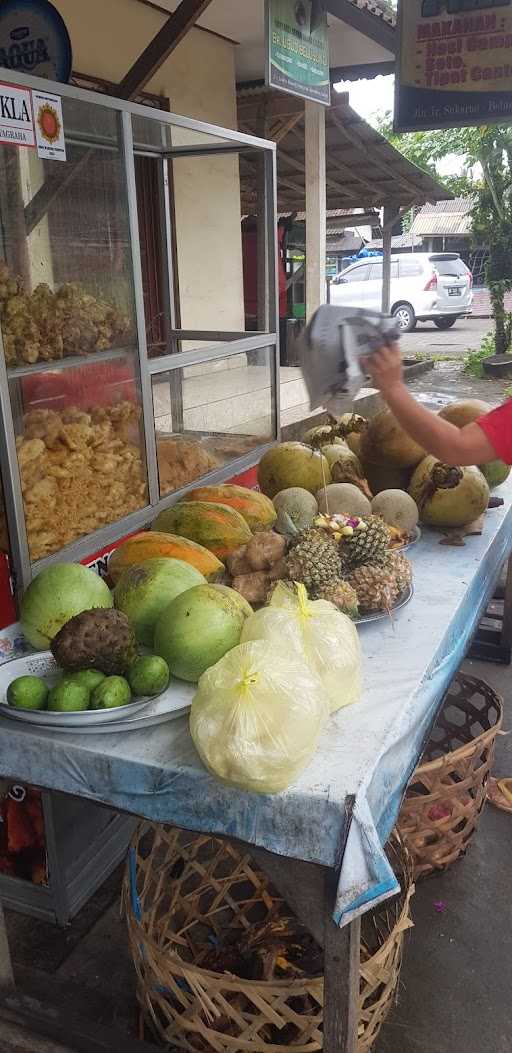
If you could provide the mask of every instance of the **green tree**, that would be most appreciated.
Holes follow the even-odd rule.
[[[495,324],[495,346],[497,355],[510,352],[512,341],[512,316],[505,311],[505,294],[512,290],[512,129],[507,125],[500,125],[398,134],[393,133],[391,114],[385,114],[376,121],[377,129],[402,153],[421,168],[438,178],[437,167],[440,161],[453,154],[461,158],[461,171],[459,175],[443,179],[444,184],[456,195],[472,196],[474,202],[472,218],[474,236],[489,249],[486,278],[490,293]]]

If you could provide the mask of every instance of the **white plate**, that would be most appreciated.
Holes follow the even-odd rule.
[[[385,618],[392,618],[393,614],[408,604],[412,598],[414,593],[414,588],[411,586],[401,594],[389,610],[377,611],[362,615],[353,620],[355,624],[365,624],[381,620]]]
[[[8,705],[6,695],[9,684],[19,676],[32,675],[43,677],[51,688],[62,675],[50,651],[38,653],[9,661],[0,666],[0,714],[27,724],[44,726],[48,728],[59,728],[63,727],[76,729],[112,723],[120,723],[148,705],[155,699],[149,698],[140,698],[124,706],[108,709],[71,712],[53,712],[46,710],[29,710],[17,709]]]

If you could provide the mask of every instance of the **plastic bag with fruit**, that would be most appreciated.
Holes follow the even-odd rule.
[[[337,610],[331,602],[323,600],[309,601],[305,586],[298,584],[278,582],[268,606],[257,611],[245,622],[242,634],[242,642],[258,639],[278,643],[283,652],[291,654],[298,653],[304,654],[311,667],[320,677],[331,713],[360,700],[362,685],[362,656],[357,630],[348,616]]]

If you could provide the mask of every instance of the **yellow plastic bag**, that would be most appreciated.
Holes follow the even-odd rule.
[[[300,654],[286,655],[262,641],[236,646],[200,678],[197,692],[192,703],[190,718],[191,735],[202,761],[210,772],[229,785],[244,790],[262,793],[274,793],[286,789],[309,763],[315,751],[319,735],[328,717],[328,707],[321,681]]]
[[[312,668],[321,678],[332,714],[342,707],[355,703],[360,700],[362,688],[362,655],[356,627],[350,619],[327,601],[309,601],[304,585],[297,585],[294,590],[290,585],[278,584],[273,594],[270,605],[255,612],[244,623],[241,639],[242,643],[257,639],[278,642],[280,650],[285,653],[305,655]]]

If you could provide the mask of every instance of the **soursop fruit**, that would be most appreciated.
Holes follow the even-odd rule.
[[[89,668],[94,668],[108,675],[121,675],[127,671],[137,656],[137,646],[134,632],[126,615],[116,609],[92,609],[81,613],[70,619],[53,639],[51,646],[53,656],[60,667],[69,671],[77,671]]]

